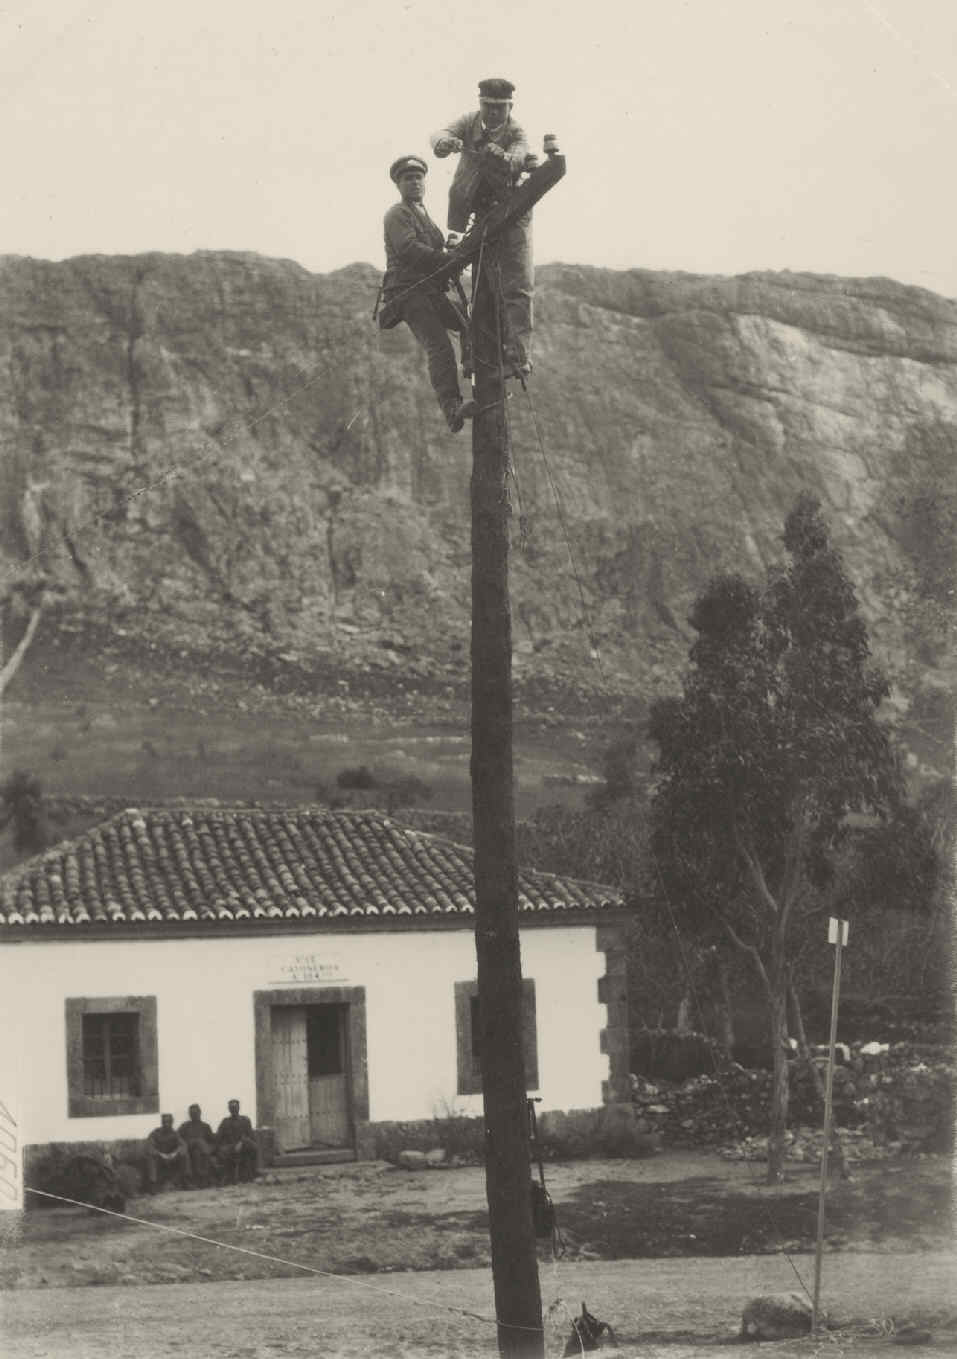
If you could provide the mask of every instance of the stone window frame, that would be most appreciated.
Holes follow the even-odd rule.
[[[158,1019],[156,996],[109,996],[105,997],[66,997],[65,1004],[67,1090],[68,1118],[107,1117],[159,1112]],[[138,1037],[139,1095],[89,1096],[84,1090],[83,1016],[90,1014],[110,1014],[119,1012],[134,1012],[139,1016]]]
[[[474,1041],[472,1017],[474,1000],[478,997],[478,980],[454,982],[457,1065],[457,1093],[461,1095],[482,1094],[482,1084],[480,1062],[474,1051]],[[539,1086],[536,996],[534,979],[522,977],[523,1034],[523,1054],[525,1061],[525,1090],[537,1090]]]

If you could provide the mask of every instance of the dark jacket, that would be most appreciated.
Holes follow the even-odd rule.
[[[149,1133],[147,1140],[156,1151],[168,1155],[185,1149],[183,1142],[178,1132],[173,1128],[160,1125]]]
[[[387,267],[383,283],[383,296],[384,300],[417,282],[438,268],[447,258],[444,248],[444,234],[423,209],[421,212],[401,201],[389,209],[384,218],[384,236]],[[442,291],[445,285],[438,285]]]
[[[201,1120],[196,1121],[188,1120],[178,1128],[178,1134],[187,1144],[193,1141],[201,1140],[211,1146],[214,1142],[214,1135],[210,1125]]]
[[[216,1134],[216,1140],[219,1145],[233,1146],[243,1140],[255,1143],[254,1132],[249,1118],[242,1114],[235,1116],[229,1115],[221,1121]]]

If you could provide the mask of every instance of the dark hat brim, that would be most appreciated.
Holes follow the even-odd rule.
[[[514,83],[503,78],[489,78],[478,82],[479,98],[485,102],[504,103],[512,102],[515,89]]]
[[[413,156],[406,156],[398,159],[390,166],[389,175],[396,184],[404,174],[412,172],[424,175],[428,173],[428,165],[423,159]]]

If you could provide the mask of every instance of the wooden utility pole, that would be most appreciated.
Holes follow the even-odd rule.
[[[494,245],[484,255],[473,302],[473,347],[477,412],[473,420],[472,521],[472,744],[471,761],[480,1047],[485,1124],[486,1186],[499,1349],[501,1356],[544,1356],[542,1311],[531,1203],[521,1004],[522,991],[517,899],[517,869],[513,788],[511,661],[511,622],[508,577],[510,503],[508,498],[504,390],[498,354],[499,305],[494,286]]]
[[[531,1204],[528,1129],[522,1035],[522,986],[519,934],[512,740],[511,629],[508,564],[510,516],[504,382],[500,368],[503,319],[498,281],[498,242],[488,230],[477,259],[473,256],[472,342],[477,410],[472,429],[473,464],[471,490],[472,603],[472,744],[471,761],[480,1047],[485,1124],[486,1185],[499,1352],[508,1359],[541,1359],[544,1353],[541,1298]],[[541,193],[564,173],[564,164],[550,163],[537,173]]]

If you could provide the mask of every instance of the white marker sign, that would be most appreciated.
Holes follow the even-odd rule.
[[[828,927],[828,942],[832,944],[836,944],[838,940],[838,926],[842,926],[842,934],[841,941],[842,947],[846,946],[848,941],[849,926],[849,922],[845,920],[840,920],[834,917],[830,917]]]

